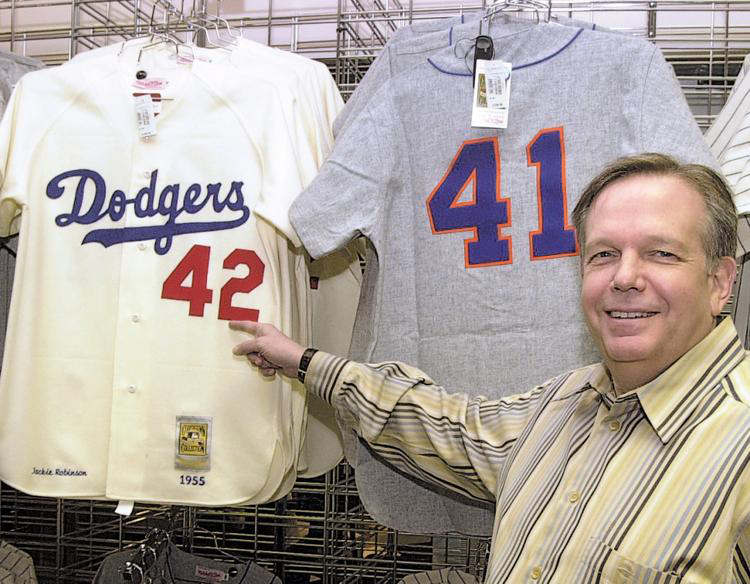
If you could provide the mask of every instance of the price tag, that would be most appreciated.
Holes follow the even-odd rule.
[[[149,138],[155,136],[157,132],[155,120],[155,109],[150,95],[139,95],[134,98],[135,102],[136,120],[139,137],[144,138]]]
[[[508,128],[508,114],[510,98],[512,64],[501,61],[477,60],[475,70],[474,89],[472,111],[472,126],[486,128]]]

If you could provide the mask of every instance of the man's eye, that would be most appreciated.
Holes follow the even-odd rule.
[[[588,260],[589,263],[594,262],[601,261],[605,260],[614,256],[614,254],[610,251],[600,251],[591,255]]]
[[[663,250],[657,250],[653,253],[658,257],[663,258],[676,258],[676,255],[670,252]]]

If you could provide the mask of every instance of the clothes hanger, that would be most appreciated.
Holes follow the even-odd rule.
[[[482,17],[482,20],[490,21],[494,15],[504,10],[511,9],[518,11],[529,9],[534,11],[537,23],[541,22],[540,13],[544,15],[544,21],[549,22],[551,18],[551,0],[503,0],[498,1],[487,7]]]
[[[182,20],[182,13],[177,11],[171,4],[167,4],[165,11],[166,20],[163,32],[156,28],[154,16],[158,2],[153,4],[149,29],[151,39],[148,43],[140,47],[137,62],[140,63],[142,56],[144,52],[165,45],[174,47],[177,60],[181,58],[186,59],[188,63],[194,61],[194,54],[193,47],[189,44],[183,42],[170,31],[172,16],[178,16],[178,21]],[[179,54],[181,48],[188,52],[187,56]],[[121,53],[124,48],[125,43],[119,52]]]

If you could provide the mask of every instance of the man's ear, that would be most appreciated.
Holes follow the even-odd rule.
[[[718,316],[728,300],[731,294],[737,270],[737,264],[735,259],[731,257],[726,256],[719,259],[715,268],[711,275],[713,288],[711,299],[711,310],[714,317]]]

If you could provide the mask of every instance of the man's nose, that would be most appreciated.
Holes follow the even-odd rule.
[[[642,290],[644,285],[643,270],[642,262],[640,257],[633,253],[624,253],[620,258],[617,264],[612,280],[612,289],[623,292],[634,289],[637,290]]]

